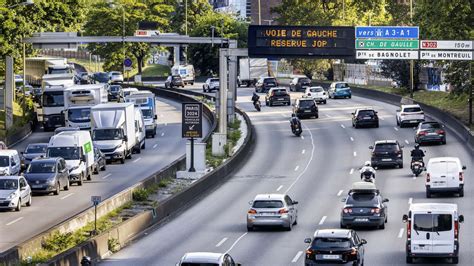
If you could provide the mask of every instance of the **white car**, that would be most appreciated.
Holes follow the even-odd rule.
[[[176,266],[186,265],[205,265],[226,266],[237,266],[241,264],[235,263],[232,257],[228,254],[222,253],[200,252],[191,252],[185,254],[181,259],[179,263],[176,264]]]
[[[2,176],[0,179],[0,209],[13,209],[19,212],[23,204],[26,204],[26,206],[31,206],[32,200],[32,194],[31,189],[25,178],[22,176]]]
[[[401,105],[401,108],[396,111],[396,116],[397,124],[398,126],[402,127],[408,124],[417,124],[426,120],[425,119],[424,113],[420,106],[417,104],[413,104],[411,105]]]
[[[109,73],[111,82],[123,82],[124,80],[124,78],[121,72],[116,71],[112,71]]]
[[[219,78],[208,78],[203,86],[203,92],[211,92],[213,90],[219,90]]]
[[[315,100],[316,102],[327,104],[328,94],[321,86],[314,86],[312,87],[307,87],[303,95],[304,98],[311,98]]]
[[[247,227],[248,231],[253,231],[256,226],[277,226],[282,227],[289,231],[292,231],[292,226],[297,224],[297,206],[298,202],[291,199],[288,195],[282,194],[258,194],[253,201],[249,202],[250,206],[247,215]]]
[[[464,171],[466,167],[462,165],[460,159],[456,157],[438,157],[436,158],[431,158],[428,162],[426,170],[426,179],[425,183],[426,189],[426,194],[427,198],[431,197],[432,193],[441,192],[451,192],[458,193],[460,197],[464,197]]]

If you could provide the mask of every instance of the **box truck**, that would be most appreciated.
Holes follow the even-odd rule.
[[[143,115],[146,131],[146,136],[155,137],[156,133],[157,124],[157,120],[156,105],[155,96],[152,92],[148,91],[141,91],[136,93],[135,93],[125,97],[125,102],[130,102],[134,103],[135,107],[141,109]]]
[[[257,81],[260,77],[269,76],[268,66],[268,62],[266,58],[261,59],[241,58],[239,61],[239,69],[238,84],[239,86],[246,85],[247,87],[254,86]]]
[[[77,85],[70,87],[64,90],[64,105],[65,127],[77,127],[83,130],[90,130],[91,126],[90,111],[92,106],[99,104],[108,102],[108,84],[100,83],[99,84]]]
[[[74,78],[73,74],[49,74],[43,76],[42,89],[41,112],[38,112],[38,121],[43,121],[43,126],[45,131],[49,131],[55,128],[59,127],[64,126],[64,117],[63,113],[64,109],[64,90],[74,85]]]
[[[65,131],[52,136],[49,142],[47,150],[47,157],[63,157],[66,163],[69,173],[69,177],[70,183],[76,183],[82,186],[84,179],[91,180],[94,162],[94,148],[89,131]]]
[[[67,63],[67,58],[42,57],[34,57],[32,58],[26,58],[25,62],[26,66],[25,75],[27,84],[35,86],[41,86],[42,82],[43,76],[47,74],[73,74],[73,69]]]
[[[130,159],[132,156],[132,152],[136,144],[137,140],[135,122],[135,108],[133,103],[107,103],[103,104],[99,104],[91,108],[91,121],[92,139],[94,143],[105,155],[108,161],[114,161],[118,160],[123,164],[126,158]]]
[[[177,66],[173,66],[171,69],[172,76],[173,75],[180,75],[185,85],[189,84],[193,85],[195,80],[195,71],[193,65],[181,65]]]

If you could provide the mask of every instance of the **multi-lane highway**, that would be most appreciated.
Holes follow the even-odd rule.
[[[146,149],[139,154],[134,154],[131,160],[127,160],[125,165],[117,164],[107,165],[107,170],[92,176],[92,181],[85,182],[83,186],[71,186],[70,191],[61,191],[59,196],[46,195],[33,197],[33,203],[31,207],[22,208],[20,212],[6,211],[0,212],[0,252],[5,250],[21,242],[82,211],[91,206],[90,199],[92,195],[102,196],[102,198],[106,198],[134,184],[167,165],[181,156],[185,153],[185,140],[181,138],[181,108],[180,104],[166,99],[158,98],[157,103],[158,120],[159,124],[156,137],[146,139]],[[48,142],[52,132],[36,132],[13,148],[22,152],[28,143],[43,142]],[[209,124],[204,122],[204,132],[208,132]]]
[[[470,177],[474,176],[473,154],[448,130],[447,145],[423,147],[427,155],[426,162],[430,157],[447,156],[458,156],[467,167],[464,198],[449,196],[425,198],[424,177],[414,178],[409,167],[410,151],[413,147],[414,130],[410,128],[400,128],[395,125],[395,114],[396,106],[355,96],[351,99],[329,100],[327,105],[319,105],[319,119],[302,120],[304,130],[301,137],[296,137],[290,132],[289,121],[291,106],[263,107],[261,112],[256,112],[249,100],[253,89],[239,88],[238,105],[248,112],[256,131],[256,145],[243,166],[234,173],[230,180],[182,213],[104,261],[104,265],[174,265],[184,253],[197,251],[228,252],[237,261],[245,265],[302,265],[304,261],[305,237],[311,237],[317,228],[339,228],[342,202],[352,183],[359,180],[357,168],[370,158],[369,146],[377,140],[396,139],[405,145],[404,152],[405,169],[380,169],[377,173],[377,186],[388,200],[388,222],[384,230],[376,229],[357,229],[359,236],[367,240],[365,265],[405,265],[405,225],[402,221],[402,215],[406,213],[410,203],[427,202],[457,203],[466,221],[461,227],[459,261],[461,265],[474,265],[474,257],[471,252],[474,246],[474,205],[474,184]],[[251,200],[259,193],[286,193],[299,202],[298,209],[298,225],[294,226],[292,231],[274,230],[260,230],[247,233],[246,214]],[[374,106],[379,113],[381,128],[357,129],[351,128],[351,114],[357,106]],[[425,260],[428,266],[440,260]],[[302,94],[292,93],[292,100]]]

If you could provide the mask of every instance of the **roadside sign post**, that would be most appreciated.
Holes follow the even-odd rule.
[[[92,235],[97,235],[97,206],[101,201],[101,196],[91,196],[91,200],[93,204],[94,208],[95,215],[94,222],[94,232],[93,230]]]
[[[195,172],[194,163],[194,138],[202,138],[202,103],[182,103],[182,138],[187,138],[191,141],[190,150],[190,165],[189,172]]]
[[[127,71],[127,81],[129,81],[129,73],[132,69],[133,61],[129,58],[125,58],[123,62],[124,70],[125,71]],[[124,73],[123,73],[124,75],[126,74]]]

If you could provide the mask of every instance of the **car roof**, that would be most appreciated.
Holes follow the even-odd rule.
[[[309,86],[311,87],[307,87],[307,89],[319,88],[324,89],[322,86]]]
[[[269,91],[278,90],[285,90],[286,92],[287,89],[283,87],[273,87],[269,89]]]
[[[374,111],[376,110],[372,107],[362,107],[360,108],[356,108],[356,112],[361,111]]]
[[[6,149],[4,150],[0,150],[0,155],[13,155],[18,154],[18,151],[16,150],[10,149]]]
[[[0,179],[6,179],[13,180],[17,180],[22,176],[0,176]]]
[[[48,146],[48,143],[31,143],[26,147],[33,146]]]
[[[375,191],[377,190],[376,185],[370,182],[355,182],[352,184],[351,191]]]
[[[405,108],[420,107],[421,108],[419,104],[410,104],[408,105],[401,105],[401,107]]]
[[[449,212],[453,211],[457,212],[457,204],[445,203],[412,203],[410,206],[410,211],[421,211],[419,212],[428,211],[449,211]]]
[[[430,158],[428,164],[435,162],[451,161],[455,161],[460,163],[460,159],[457,157],[433,157],[435,158]]]
[[[61,159],[61,157],[51,157],[45,158],[37,157],[32,160],[32,163],[35,162],[39,161],[44,162],[55,162]]]
[[[259,194],[257,195],[256,196],[254,200],[256,201],[259,200],[283,200],[285,196],[285,194]]]
[[[296,100],[303,101],[310,101],[314,102],[315,100],[311,98],[299,98]]]
[[[426,124],[441,124],[439,125],[443,124],[441,122],[433,121],[423,121],[419,123],[421,124],[419,125]]]
[[[187,253],[181,258],[181,263],[185,262],[204,263],[218,263],[222,260],[221,259],[225,254],[220,253],[204,252],[189,252],[191,253]]]
[[[338,238],[349,238],[351,235],[351,230],[349,229],[319,229],[321,230],[316,230],[314,234],[314,238],[321,238],[325,237]]]
[[[375,141],[375,145],[380,144],[387,144],[385,143],[392,144],[396,144],[399,142],[396,140],[377,140],[379,141]]]

